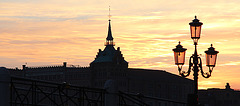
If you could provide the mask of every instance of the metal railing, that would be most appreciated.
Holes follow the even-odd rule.
[[[62,84],[44,81],[22,78],[15,77],[11,77],[10,88],[10,106],[62,106],[104,106],[104,100],[105,90],[102,89],[90,88],[75,86],[71,85],[67,83],[62,83]]]
[[[108,92],[104,89],[92,88],[75,86],[64,82],[65,83],[57,83],[51,82],[32,79],[17,77],[11,77],[10,86],[10,106],[107,106],[105,102],[108,102],[108,100],[105,100],[106,95],[112,94]],[[158,106],[160,102],[164,103],[163,106],[186,106],[186,103],[172,100],[158,98],[150,97],[139,94],[133,94],[125,93],[120,91],[113,95],[115,95],[117,99],[116,101],[116,105],[121,106]],[[148,101],[155,102],[155,105],[148,103],[150,102]]]

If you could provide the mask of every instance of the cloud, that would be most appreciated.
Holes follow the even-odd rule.
[[[166,0],[136,0],[128,1],[124,0],[107,2],[103,0],[64,0],[3,0],[0,4],[0,31],[1,57],[2,61],[0,63],[6,66],[11,67],[18,66],[26,62],[30,65],[40,65],[57,64],[66,61],[70,64],[78,64],[82,66],[88,66],[91,61],[93,61],[98,50],[104,48],[103,44],[107,35],[108,21],[108,12],[109,3],[111,6],[111,21],[113,37],[117,47],[119,46],[125,58],[129,63],[130,67],[141,68],[162,69],[177,74],[176,66],[174,64],[172,48],[173,50],[180,40],[181,44],[187,49],[186,60],[191,56],[194,50],[192,39],[190,37],[189,24],[193,19],[196,14],[203,24],[202,32],[198,47],[198,53],[203,54],[212,43],[219,52],[217,61],[217,65],[214,69],[214,76],[206,81],[208,79],[200,79],[208,85],[201,83],[200,86],[205,87],[223,87],[226,79],[232,79],[228,82],[234,83],[234,87],[240,88],[238,81],[239,58],[240,50],[239,35],[240,17],[239,13],[240,9],[238,5],[240,1],[232,0],[211,0],[203,2],[199,0],[191,1],[193,0],[177,0],[170,2]],[[205,56],[201,55],[202,60],[205,62]],[[227,71],[229,74],[225,76]]]

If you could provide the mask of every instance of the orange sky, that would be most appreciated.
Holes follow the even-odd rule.
[[[213,42],[213,46],[220,52],[218,56],[217,65],[214,69],[211,78],[205,79],[200,76],[199,83],[199,88],[213,88],[211,87],[223,88],[228,81],[233,89],[240,89],[240,75],[239,71],[240,61],[240,48],[239,43],[240,35],[240,20],[239,7],[240,1],[232,0],[210,0],[206,1],[198,0],[131,0],[108,0],[110,1],[102,0],[0,0],[0,7],[0,62],[1,66],[10,68],[19,67],[26,63],[30,66],[58,65],[65,61],[69,64],[84,66],[89,66],[90,61],[93,61],[98,50],[104,48],[105,39],[107,35],[108,19],[108,6],[111,5],[112,25],[113,36],[116,43],[116,47],[120,47],[125,58],[129,63],[129,67],[136,68],[157,69],[164,70],[178,75],[177,68],[174,64],[172,49],[181,41],[183,46],[187,48],[186,61],[193,52],[194,47],[190,37],[189,24],[196,14],[202,23],[203,21],[202,35],[199,41],[198,52],[201,56],[205,64],[205,57],[204,52]],[[203,69],[208,72],[207,66]],[[187,70],[186,64],[184,69]],[[192,78],[191,74],[188,78]]]

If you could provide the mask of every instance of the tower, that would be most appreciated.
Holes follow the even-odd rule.
[[[120,46],[116,49],[114,48],[115,44],[113,40],[114,39],[112,35],[111,26],[111,21],[109,18],[108,22],[109,20],[108,32],[105,44],[105,46],[104,50],[99,49],[99,51],[96,56],[95,60],[90,63],[90,68],[92,72],[92,81],[91,81],[93,86],[98,88],[102,88],[106,80],[112,79],[116,81],[116,83],[121,83],[117,85],[124,85],[128,68],[128,62],[126,61],[125,60],[120,50]]]
[[[100,48],[98,53],[99,54],[97,54],[95,59],[94,61],[90,63],[90,67],[93,69],[107,67],[123,67],[128,68],[128,62],[124,60],[124,58],[120,50],[120,47],[117,48],[117,50],[114,48],[115,44],[113,40],[114,39],[112,35],[111,26],[111,20],[109,19],[108,33],[105,44],[105,47],[103,51]]]

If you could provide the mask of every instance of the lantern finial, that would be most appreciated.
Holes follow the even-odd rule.
[[[197,16],[195,14],[195,19],[197,19]]]

